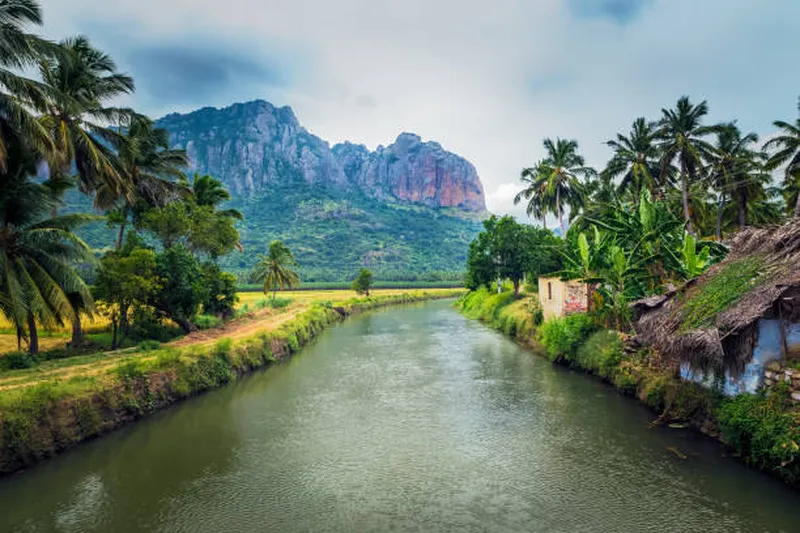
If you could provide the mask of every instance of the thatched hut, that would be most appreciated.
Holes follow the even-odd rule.
[[[754,371],[758,373],[757,380],[760,386],[765,366],[769,361],[799,357],[800,345],[800,220],[795,219],[784,225],[741,230],[732,240],[728,257],[712,267],[706,273],[678,289],[634,303],[635,329],[640,342],[655,347],[666,361],[704,373],[724,371],[727,376],[735,378]]]

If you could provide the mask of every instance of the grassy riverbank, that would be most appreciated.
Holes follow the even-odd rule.
[[[652,350],[639,347],[627,336],[618,332],[597,327],[593,319],[586,315],[574,315],[541,323],[536,295],[525,295],[515,300],[511,292],[497,294],[481,289],[463,296],[457,304],[462,313],[471,318],[478,319],[525,344],[533,346],[535,351],[554,363],[569,366],[597,376],[624,394],[634,396],[658,414],[653,424],[687,425],[722,441],[746,463],[777,476],[793,486],[800,486],[800,411],[789,397],[788,389],[776,391],[772,394],[744,394],[731,399],[680,378],[675,368],[664,361]]]
[[[331,298],[328,293],[309,295],[280,309],[266,308],[232,322],[216,333],[212,330],[162,346],[143,344],[134,348],[46,362],[36,368],[0,373],[0,475],[19,470],[69,448],[80,442],[103,434],[180,400],[229,383],[241,375],[289,356],[311,341],[327,326],[352,314],[378,307],[460,295],[462,290],[430,290],[426,291],[381,291],[369,298]]]

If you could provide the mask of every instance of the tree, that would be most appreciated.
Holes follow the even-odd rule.
[[[17,73],[22,70],[35,64],[42,53],[51,50],[50,44],[26,31],[28,26],[42,24],[42,15],[39,3],[34,0],[0,0],[0,177],[15,165],[7,160],[14,154],[16,149],[46,157],[52,157],[56,149],[48,131],[31,111],[31,107],[39,107],[46,101],[42,92],[40,84]]]
[[[77,169],[79,187],[85,192],[94,192],[101,188],[113,191],[117,195],[123,195],[129,187],[125,182],[126,178],[119,170],[112,147],[121,144],[120,135],[103,124],[129,120],[133,113],[129,110],[105,106],[109,102],[134,90],[134,83],[132,78],[119,72],[112,58],[93,47],[86,37],[80,36],[64,39],[53,53],[39,58],[39,72],[46,101],[37,103],[36,108],[44,114],[40,121],[50,133],[56,147],[56,156],[50,159],[51,174],[68,174],[73,167]]]
[[[150,232],[160,240],[165,249],[169,249],[183,240],[190,232],[192,225],[191,215],[189,212],[190,206],[185,202],[177,200],[169,203],[161,207],[156,207],[148,210],[141,216],[141,224],[142,228]]]
[[[134,238],[120,250],[109,252],[101,259],[93,289],[96,297],[103,302],[102,310],[112,322],[112,349],[119,347],[129,332],[130,316],[136,309],[150,305],[163,287],[163,280],[158,273],[155,253],[151,249],[141,248]]]
[[[271,290],[275,299],[278,288],[282,290],[294,287],[300,283],[300,276],[292,269],[298,265],[291,251],[283,242],[276,240],[270,243],[267,255],[259,254],[259,260],[254,269],[251,279],[257,283],[263,282],[263,288],[265,295]]]
[[[202,265],[203,275],[203,286],[205,290],[205,298],[202,302],[202,306],[204,314],[210,314],[224,318],[228,318],[232,316],[234,312],[234,307],[238,299],[236,291],[236,286],[237,278],[233,274],[222,271],[218,265],[212,262],[208,262]]]
[[[623,176],[617,189],[620,195],[628,194],[632,196],[634,204],[638,204],[640,194],[643,189],[648,189],[656,198],[663,193],[664,184],[659,182],[660,173],[658,163],[659,153],[655,143],[656,126],[641,117],[635,120],[627,137],[618,133],[615,140],[610,140],[605,143],[614,150],[614,154],[601,174],[602,178],[611,179]]]
[[[774,170],[785,165],[783,188],[788,208],[794,206],[794,217],[800,217],[800,117],[799,115],[794,124],[784,121],[776,121],[772,124],[780,130],[779,135],[770,139],[763,147],[768,150],[774,150],[766,165],[766,170]],[[798,111],[800,115],[800,99],[798,99]]]
[[[558,219],[563,235],[567,230],[563,217],[565,209],[570,208],[573,217],[585,202],[585,194],[580,178],[588,179],[597,175],[593,169],[585,166],[584,158],[578,154],[578,141],[557,138],[555,142],[547,138],[542,143],[548,155],[534,167],[523,169],[522,180],[529,185],[515,199],[515,203],[528,198],[528,212],[542,219],[547,212],[552,212]]]
[[[470,245],[467,263],[466,283],[467,287],[474,290],[483,285],[487,286],[494,280],[510,279],[514,286],[515,296],[519,294],[520,285],[525,275],[537,276],[542,273],[556,271],[560,266],[557,249],[561,241],[548,230],[517,223],[511,216],[498,217],[492,216],[484,222],[484,229]]]
[[[125,177],[122,190],[104,186],[99,189],[96,196],[96,201],[100,206],[109,207],[116,206],[114,218],[120,225],[117,243],[117,249],[122,247],[125,230],[129,217],[133,216],[135,223],[147,209],[161,207],[176,199],[185,198],[190,194],[189,189],[171,180],[185,181],[184,169],[190,164],[184,150],[170,149],[168,132],[164,129],[154,127],[152,120],[141,115],[135,115],[128,129],[117,141],[116,147],[121,171]]]
[[[156,295],[153,304],[158,311],[168,318],[172,320],[187,334],[198,330],[192,322],[196,315],[202,302],[207,300],[207,289],[204,285],[204,278],[200,263],[194,255],[180,243],[165,250],[156,256],[157,274],[163,281],[163,285]]]
[[[373,275],[372,272],[365,268],[361,268],[361,269],[358,275],[355,279],[352,284],[352,289],[358,294],[364,294],[369,297],[373,279]]]
[[[769,180],[769,175],[764,172],[763,167],[764,155],[752,147],[758,142],[758,136],[754,133],[749,133],[743,136],[734,122],[720,126],[716,134],[716,143],[710,155],[710,177],[718,191],[719,196],[716,229],[717,239],[722,239],[722,222],[726,209],[727,198],[738,210],[738,224],[740,229],[747,226],[748,204],[751,199],[759,199],[767,196],[764,186]]]
[[[211,207],[220,215],[238,220],[243,220],[243,215],[237,209],[231,209],[220,211],[215,210],[220,204],[230,200],[230,194],[224,187],[222,182],[208,175],[200,175],[195,173],[192,185],[192,191],[197,205]]]
[[[672,164],[677,160],[679,167],[683,212],[684,220],[690,233],[694,231],[689,203],[689,186],[691,181],[695,180],[713,151],[713,147],[703,138],[719,129],[715,126],[702,126],[703,119],[708,113],[708,106],[706,100],[694,106],[687,96],[683,96],[678,101],[675,109],[662,109],[662,116],[656,135],[662,155],[660,162],[660,174],[665,175]]]
[[[72,266],[78,262],[92,262],[93,258],[89,247],[73,233],[74,228],[98,218],[85,215],[71,215],[49,218],[52,207],[52,197],[44,186],[29,181],[26,174],[6,180],[0,190],[0,310],[15,327],[19,338],[23,338],[27,330],[29,350],[32,354],[38,352],[38,338],[37,325],[51,326],[76,321],[75,311],[68,294],[78,294],[88,309],[92,308],[92,298],[88,288]]]
[[[548,229],[546,219],[547,213],[554,210],[554,200],[547,193],[547,181],[545,177],[547,170],[544,166],[543,162],[539,162],[535,167],[526,168],[522,170],[520,180],[525,184],[525,188],[516,195],[514,199],[514,205],[517,205],[524,200],[526,201],[526,214],[530,217],[540,220],[544,229]]]

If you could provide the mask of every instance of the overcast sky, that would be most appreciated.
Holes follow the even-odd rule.
[[[137,91],[130,103],[152,116],[261,98],[276,105],[291,105],[304,127],[332,143],[348,140],[372,147],[388,144],[403,130],[418,133],[469,159],[478,167],[491,212],[522,214],[522,208],[511,205],[521,169],[542,157],[541,138],[561,136],[577,139],[589,164],[602,168],[610,155],[602,142],[628,127],[636,116],[656,117],[685,93],[697,101],[708,99],[713,121],[738,119],[741,127],[768,136],[773,119],[794,119],[800,86],[799,0],[368,0],[43,0],[46,36],[56,39],[74,33],[86,33],[96,45],[113,55],[123,69],[136,77]]]

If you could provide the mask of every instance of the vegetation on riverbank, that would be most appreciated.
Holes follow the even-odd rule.
[[[685,380],[654,351],[634,344],[628,336],[602,326],[596,316],[580,314],[549,320],[535,327],[538,305],[536,294],[523,294],[516,300],[511,289],[497,295],[483,288],[464,295],[457,303],[458,308],[468,317],[480,320],[525,344],[533,346],[535,351],[554,362],[595,375],[627,395],[634,396],[658,414],[655,424],[687,424],[713,437],[718,438],[748,464],[777,476],[794,486],[800,486],[800,411],[789,397],[788,388],[771,394],[762,393],[725,397],[713,390]]]
[[[141,345],[132,349],[58,361],[45,368],[12,372],[0,375],[0,473],[7,473],[24,468],[88,439],[105,433],[180,400],[223,385],[246,373],[290,356],[313,339],[327,326],[352,314],[378,307],[460,295],[462,291],[440,290],[428,292],[392,293],[365,298],[351,298],[339,301],[321,299],[307,300],[290,311],[276,312],[240,332],[209,339],[199,337],[189,344]]]

